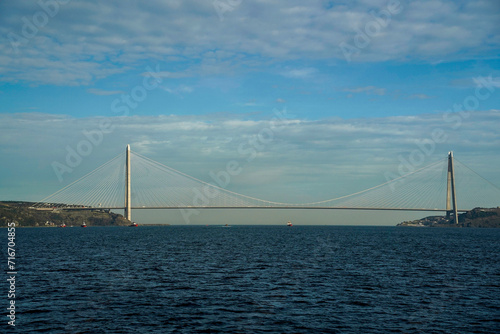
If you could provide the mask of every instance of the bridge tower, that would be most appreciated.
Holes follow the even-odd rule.
[[[125,183],[125,217],[126,219],[131,220],[131,174],[130,153],[130,145],[127,145],[126,152],[126,162]]]
[[[451,214],[453,213],[453,217],[455,224],[458,224],[458,219],[456,199],[455,180],[453,162],[453,153],[451,150],[448,154],[448,161],[447,184],[447,189],[446,212],[446,216],[449,220]]]

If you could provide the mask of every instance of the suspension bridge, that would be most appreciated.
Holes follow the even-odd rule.
[[[199,209],[326,209],[359,210],[431,211],[445,212],[448,218],[457,221],[458,212],[465,212],[475,207],[497,207],[500,202],[500,189],[454,158],[451,151],[447,157],[405,175],[396,177],[382,184],[351,194],[320,201],[305,203],[285,203],[266,200],[237,193],[218,185],[207,182],[188,175],[133,151],[128,144],[126,151],[77,180],[37,203],[34,207],[40,210],[94,210],[98,209],[117,210],[124,210],[124,216],[131,221],[132,210],[143,209],[178,209],[182,210]]]

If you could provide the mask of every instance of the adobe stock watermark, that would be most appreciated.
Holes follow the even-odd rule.
[[[267,126],[263,128],[251,138],[247,141],[240,144],[237,150],[240,156],[239,160],[234,159],[227,162],[224,169],[215,172],[210,170],[209,175],[214,184],[206,183],[202,190],[196,188],[192,188],[193,196],[190,204],[193,208],[186,209],[182,208],[180,210],[183,218],[186,224],[190,224],[190,216],[200,214],[199,207],[205,207],[209,206],[211,201],[215,199],[230,183],[232,178],[242,173],[244,164],[252,162],[257,157],[258,153],[264,151],[265,148],[274,141],[276,132],[282,129],[286,126],[287,122],[294,115],[288,115],[286,109],[280,111],[273,109],[274,116]]]
[[[227,12],[231,12],[237,8],[242,2],[242,0],[213,0],[212,4],[218,16],[220,21],[224,21],[224,14]]]
[[[20,34],[14,32],[10,32],[7,34],[7,38],[10,42],[12,48],[15,53],[19,53],[19,46],[26,46],[30,40],[37,36],[40,30],[48,24],[51,18],[54,18],[59,12],[60,6],[68,4],[71,0],[39,0],[35,3],[41,8],[33,14],[31,18],[24,16],[21,19],[22,23],[20,31]]]
[[[7,237],[7,257],[7,268],[6,272],[8,276],[7,280],[9,288],[7,295],[9,307],[7,309],[8,325],[14,327],[15,327],[16,317],[16,279],[17,275],[16,256],[16,223],[13,221],[8,222]]]
[[[367,47],[371,44],[373,38],[380,34],[383,29],[387,28],[391,21],[393,16],[399,14],[404,9],[399,0],[389,0],[385,9],[376,12],[373,10],[369,12],[373,19],[364,24],[364,29],[356,28],[356,34],[353,38],[352,45],[344,41],[339,44],[339,46],[346,60],[350,62],[354,56],[360,55],[361,50]]]
[[[63,162],[53,161],[51,165],[59,181],[62,182],[64,174],[70,173],[82,163],[84,157],[88,156],[93,152],[94,148],[101,145],[105,136],[111,134],[115,128],[111,118],[102,118],[94,129],[85,129],[81,132],[84,138],[82,139],[74,146],[67,145],[65,158]],[[110,109],[117,116],[129,116],[130,110],[136,108],[148,97],[148,92],[158,87],[162,80],[158,74],[160,70],[158,63],[154,70],[149,66],[146,67],[146,71],[141,85],[137,85],[131,89],[129,94],[121,94],[120,98],[116,98],[111,102]]]
[[[402,183],[405,181],[401,177],[409,173],[416,171],[418,167],[422,166],[428,157],[430,157],[435,151],[437,144],[442,144],[446,142],[449,137],[448,133],[449,129],[438,127],[431,130],[430,137],[414,141],[417,147],[406,155],[399,154],[398,158],[400,162],[397,169],[397,173],[391,172],[385,172],[384,175],[392,191],[396,189],[396,182],[389,182],[398,179],[397,183]],[[455,103],[451,109],[446,110],[442,117],[443,122],[446,123],[451,130],[456,130],[460,128],[466,119],[470,117],[472,112],[477,110],[480,106],[480,102],[488,99],[496,90],[500,88],[500,77],[493,78],[491,74],[487,77],[481,77],[473,78],[476,87],[473,94],[467,95],[461,103]]]

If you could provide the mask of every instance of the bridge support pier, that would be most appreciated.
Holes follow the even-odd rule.
[[[130,154],[130,145],[127,145],[126,152],[126,162],[125,183],[125,214],[125,218],[129,220],[131,220],[131,175]]]
[[[452,213],[453,213],[453,219],[456,225],[458,222],[458,217],[456,199],[455,180],[453,162],[453,153],[451,150],[448,154],[448,161],[447,184],[447,189],[446,212],[446,216],[449,220]]]

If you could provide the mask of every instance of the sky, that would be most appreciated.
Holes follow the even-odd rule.
[[[24,0],[0,1],[0,200],[22,200],[37,201],[72,182],[123,151],[128,143],[134,151],[208,182],[210,171],[223,170],[229,160],[244,162],[243,170],[226,189],[274,201],[282,201],[321,200],[365,189],[387,181],[387,175],[401,174],[403,160],[416,168],[446,157],[447,151],[454,151],[455,157],[494,184],[500,186],[500,58],[500,1],[276,1],[221,0],[207,1],[131,1]],[[296,218],[303,223],[370,223],[360,213],[316,213]],[[262,221],[289,220],[290,213],[245,213],[245,221]],[[199,217],[197,223],[237,219],[238,213],[215,212]],[[374,223],[395,224],[400,217],[377,213]],[[149,222],[161,220],[158,213],[147,213],[143,219]],[[67,160],[72,151],[81,153],[78,161]],[[255,149],[256,156],[248,162],[249,149]]]

